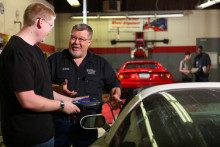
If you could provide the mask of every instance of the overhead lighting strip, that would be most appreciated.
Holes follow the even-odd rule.
[[[80,5],[79,1],[77,0],[67,0],[68,3],[73,7],[79,7]]]
[[[127,16],[102,16],[96,15],[98,16],[87,16],[87,19],[109,19],[122,18],[127,18]],[[83,19],[83,16],[72,16],[71,19]]]
[[[182,17],[185,15],[183,14],[157,14],[159,15],[156,14],[154,15],[128,15],[128,18],[146,18],[159,17],[157,18],[161,17],[159,18],[163,17],[165,18],[168,17]]]
[[[197,6],[196,8],[200,9],[204,9],[205,8],[211,6],[220,2],[220,0],[208,0],[208,1]]]
[[[183,17],[184,15],[184,13],[170,14],[162,13],[164,14],[152,14],[146,15],[138,14],[140,15],[126,14],[112,15],[108,15],[96,14],[96,15],[94,14],[87,15],[87,19],[110,19],[125,18],[151,18],[156,17],[154,18],[159,18],[164,17],[162,18],[175,17]],[[72,16],[71,19],[83,19],[83,16]]]

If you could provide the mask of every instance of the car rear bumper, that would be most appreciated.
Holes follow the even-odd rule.
[[[138,88],[142,87],[156,85],[167,84],[174,83],[171,81],[168,81],[164,82],[137,82],[139,83],[131,82],[121,82],[121,88]]]

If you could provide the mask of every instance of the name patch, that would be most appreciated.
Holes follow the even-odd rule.
[[[68,68],[62,68],[62,70],[67,71],[71,69]]]
[[[86,69],[86,70],[89,76],[90,75],[95,75],[96,71],[93,69]]]

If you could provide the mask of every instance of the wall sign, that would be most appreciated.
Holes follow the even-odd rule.
[[[120,31],[125,31],[138,32],[143,31],[143,20],[138,18],[125,18],[121,19],[109,19],[109,29],[110,31],[117,30],[119,28]]]
[[[167,18],[150,18],[146,19],[138,18],[123,18],[121,19],[109,19],[109,30],[111,31],[119,29],[121,31],[139,32],[143,31],[167,31]]]
[[[151,19],[153,18],[149,18],[144,21],[144,25],[142,26],[144,26],[144,30],[151,31],[149,30],[158,31],[167,31],[167,18],[155,18]]]
[[[2,2],[0,2],[0,13],[3,14],[4,14],[4,6]]]

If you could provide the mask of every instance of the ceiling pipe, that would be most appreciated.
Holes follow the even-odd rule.
[[[87,24],[87,1],[85,0],[83,0],[83,23]]]

